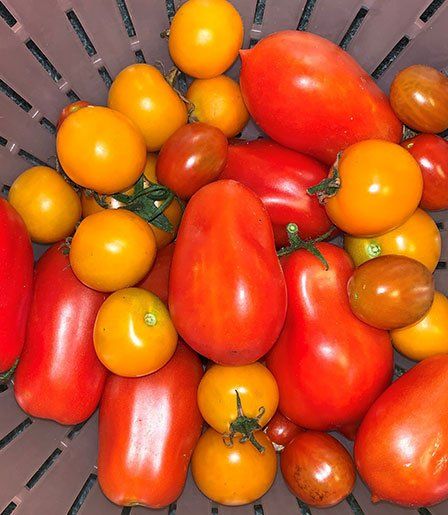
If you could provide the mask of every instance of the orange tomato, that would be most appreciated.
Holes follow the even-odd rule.
[[[18,211],[25,223],[31,238],[34,242],[47,244],[56,242],[72,234],[81,216],[81,203],[78,195],[59,173],[51,168],[44,166],[36,166],[27,170],[17,177],[10,188],[8,199],[11,205]]]

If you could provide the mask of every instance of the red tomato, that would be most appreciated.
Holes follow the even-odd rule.
[[[370,327],[357,319],[350,309],[347,293],[347,283],[353,272],[353,263],[344,250],[328,243],[321,243],[316,246],[328,261],[329,269],[325,270],[321,262],[307,250],[299,250],[281,260],[288,290],[288,311],[285,324],[279,339],[267,359],[267,364],[277,381],[280,394],[279,410],[300,427],[325,431],[335,429],[360,420],[374,401],[390,382],[392,374],[393,360],[392,346],[387,332]]]
[[[225,168],[220,177],[224,179],[233,179],[244,184],[255,192],[261,199],[269,213],[273,227],[276,245],[281,246],[289,244],[286,229],[287,224],[293,222],[298,225],[300,236],[305,239],[317,237],[327,232],[332,225],[323,206],[319,204],[316,198],[307,194],[307,189],[318,183],[328,175],[327,168],[312,158],[283,147],[272,141],[262,139],[253,141],[238,141],[229,146],[227,161]]]
[[[386,500],[406,506],[418,507],[436,504],[448,498],[448,355],[439,355],[422,361],[390,386],[378,399],[367,413],[358,431],[354,447],[356,465],[362,477],[372,491],[372,501]]]
[[[183,344],[179,344],[173,358],[163,368],[152,374],[139,378],[127,378],[111,375],[107,380],[100,408],[99,429],[98,479],[103,492],[114,503],[124,506],[140,504],[153,508],[161,508],[175,501],[183,489],[192,452],[201,433],[202,420],[197,403],[197,390],[202,374],[202,367],[199,358]]]
[[[167,246],[159,250],[158,250],[154,264],[150,271],[147,275],[137,286],[145,289],[155,294],[166,304],[168,301],[168,292],[170,272],[173,255],[175,247],[175,243],[172,243]]]
[[[107,372],[98,359],[93,346],[93,329],[97,313],[106,296],[83,285],[75,276],[70,267],[68,256],[62,253],[60,244],[55,244],[43,255],[36,266],[34,290],[24,349],[15,376],[15,395],[17,401],[24,411],[32,416],[51,419],[63,424],[77,424],[87,419],[97,407],[102,393]]]
[[[286,445],[294,438],[304,430],[289,420],[279,411],[277,411],[266,427],[265,432],[273,444],[277,445],[277,450],[281,450]]]
[[[284,279],[275,250],[272,228],[267,211],[257,196],[243,185],[231,180],[220,180],[204,187],[194,195],[187,206],[179,229],[170,277],[169,304],[173,322],[180,335],[199,353],[218,363],[226,365],[244,365],[258,360],[270,349],[278,336],[283,325],[286,311],[286,291]]]
[[[0,373],[7,371],[13,366],[20,354],[24,343],[26,326],[32,294],[33,268],[33,253],[29,235],[22,219],[15,209],[5,200],[0,197],[0,310],[2,319],[0,326]]]
[[[398,143],[402,135],[402,125],[392,110],[387,97],[377,86],[373,80],[356,62],[351,56],[335,44],[312,33],[299,31],[282,31],[266,37],[251,49],[241,51],[242,66],[240,82],[244,100],[251,115],[264,132],[281,144],[313,156],[329,165],[334,162],[339,152],[354,143],[367,139],[383,139]]]
[[[419,163],[423,178],[423,193],[420,205],[425,209],[430,210],[441,210],[448,209],[448,142],[441,137],[433,134],[420,134],[412,138],[404,141],[402,144]]]

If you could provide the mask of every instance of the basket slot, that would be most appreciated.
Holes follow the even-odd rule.
[[[12,383],[9,383],[8,388],[1,392],[0,397],[1,414],[0,419],[0,440],[2,439],[27,418],[26,414],[20,409],[15,400]]]
[[[95,481],[83,502],[80,506],[77,512],[68,513],[68,515],[90,515],[120,515],[122,511],[122,508],[114,504],[107,499],[102,492],[97,480]],[[160,515],[164,515],[161,511]]]
[[[1,1],[0,3],[0,17],[7,23],[9,27],[13,27],[17,22],[16,18],[14,16],[6,7]]]
[[[175,506],[177,505],[172,505],[172,508],[168,507],[161,510],[156,510],[148,508],[141,506],[135,506],[130,509],[130,515],[152,515],[150,514],[157,515],[173,515],[177,514]],[[189,512],[193,515],[194,512]]]
[[[205,496],[203,496],[195,484],[190,471],[188,473],[186,484],[183,492],[181,496],[177,501],[176,515],[206,515],[211,514],[212,504]],[[211,470],[210,473],[214,473]]]
[[[6,184],[11,185],[15,178],[23,171],[30,166],[24,159],[16,154],[13,154],[6,149],[2,146],[0,146],[0,168],[1,172],[0,179],[0,185]]]
[[[437,269],[434,273],[436,288],[445,295],[448,296],[448,269]]]
[[[266,0],[265,12],[261,31],[263,37],[276,31],[291,29],[296,29],[306,4],[307,4],[307,0]]]
[[[255,512],[254,506],[250,505],[238,506],[228,506],[218,505],[218,515],[261,515],[263,512],[263,515],[269,515],[266,513],[264,513],[264,510],[262,511]],[[257,504],[261,505],[260,503]]]
[[[289,492],[285,484],[279,466],[278,468],[275,480],[271,488],[256,504],[261,504],[263,507],[264,515],[276,515],[280,514],[285,515],[300,515],[301,511],[300,507],[295,497],[291,494]]]

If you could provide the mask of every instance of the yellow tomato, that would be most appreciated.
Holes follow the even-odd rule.
[[[433,303],[430,309],[422,319],[413,325],[391,331],[391,335],[394,346],[400,352],[407,357],[413,360],[419,361],[435,355],[448,353],[448,299],[441,293],[436,291]]]
[[[185,73],[196,78],[212,78],[221,74],[229,68],[238,56],[238,52],[242,45],[244,30],[242,20],[237,10],[226,0],[188,0],[179,8],[174,17],[169,31],[169,50],[174,63]]]
[[[78,195],[68,183],[63,179],[61,175],[51,168],[44,166],[36,166],[27,170],[17,177],[10,189],[8,199],[11,204],[18,212],[24,220],[31,238],[34,242],[47,244],[56,242],[69,236],[73,233],[76,224],[81,216],[81,203]]]
[[[151,228],[143,219],[128,210],[105,210],[87,217],[81,222],[71,242],[70,255],[70,263],[73,270],[78,279],[92,289],[106,292],[110,292],[135,285],[146,275],[154,261],[156,253],[155,237]]]
[[[249,114],[242,97],[239,84],[224,74],[215,78],[202,80],[200,79],[193,81],[187,92],[186,97],[194,106],[193,115],[197,120],[219,128],[228,138],[234,137],[241,132],[249,120]]]
[[[351,256],[356,266],[358,266],[368,260],[384,255],[394,254],[407,256],[423,263],[431,272],[434,271],[439,260],[441,252],[441,236],[436,224],[431,217],[431,216],[421,209],[417,209],[413,215],[403,224],[397,228],[384,234],[375,237],[367,238],[359,238],[346,235],[344,239],[344,245],[345,249]]]
[[[109,91],[108,106],[122,113],[128,117],[138,126],[142,133],[149,151],[158,151],[165,141],[179,128],[187,123],[187,110],[185,104],[156,68],[147,64],[135,64],[127,67],[117,75]]]
[[[133,377],[138,377],[152,373],[159,369],[167,363],[174,353],[177,343],[177,333],[171,320],[167,309],[164,304],[156,295],[140,288],[130,288],[117,291],[108,297],[99,310],[94,327],[94,343],[96,352],[101,362],[112,372],[120,376]]]

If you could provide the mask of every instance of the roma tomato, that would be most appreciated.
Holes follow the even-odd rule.
[[[256,195],[243,185],[231,180],[220,180],[206,186],[196,193],[188,204],[178,233],[170,277],[169,306],[175,327],[188,344],[201,354],[218,363],[225,365],[244,365],[258,360],[272,347],[282,327],[286,311],[286,291],[284,279],[275,250],[273,234],[268,213]]]
[[[98,475],[99,483],[105,495],[113,502],[122,506],[134,506],[138,504],[157,509],[167,506],[178,498],[183,489],[192,452],[201,433],[202,420],[197,404],[197,390],[202,374],[202,368],[199,358],[183,344],[179,344],[173,358],[162,368],[153,374],[139,378],[127,378],[111,375],[107,380],[100,408],[99,426]]]
[[[356,269],[348,283],[348,290],[350,305],[355,315],[364,322],[380,329],[397,329],[417,322],[429,309],[432,303],[434,295],[434,280],[430,271],[418,261],[404,256],[390,255],[376,258],[366,262]]]
[[[269,422],[265,430],[265,432],[277,450],[281,450],[299,434],[304,431],[304,430],[285,417],[280,411],[277,411]]]
[[[244,184],[256,193],[260,198],[268,211],[273,226],[276,245],[280,247],[288,244],[286,226],[292,222],[298,224],[300,236],[304,239],[313,239],[327,232],[331,227],[331,223],[323,206],[321,206],[316,198],[307,194],[307,189],[325,178],[327,171],[326,167],[314,159],[281,146],[270,140],[262,139],[253,141],[238,141],[229,146],[227,161],[226,165],[221,175],[221,179],[233,179]]]
[[[78,195],[56,170],[45,166],[36,166],[27,170],[17,177],[10,188],[8,199],[12,206],[18,211],[25,223],[32,240],[39,243],[55,243],[71,235],[81,217],[81,203]]]
[[[328,262],[330,268],[326,271],[319,260],[306,250],[299,250],[281,259],[288,290],[288,311],[286,321],[279,339],[267,358],[267,364],[277,381],[280,394],[279,410],[300,427],[324,431],[337,429],[360,420],[374,401],[390,382],[392,376],[393,352],[388,333],[368,326],[356,318],[351,311],[347,294],[347,283],[354,270],[350,257],[341,249],[329,243],[321,243],[316,246]]]
[[[402,135],[402,125],[391,108],[387,97],[378,87],[373,80],[350,55],[333,43],[312,33],[300,31],[282,31],[266,37],[251,49],[241,51],[242,67],[240,79],[241,88],[246,105],[255,122],[274,140],[297,151],[306,153],[327,164],[332,164],[340,151],[359,141],[376,138],[399,143]]]
[[[390,100],[392,107],[400,120],[413,129],[421,132],[434,133],[441,132],[448,128],[448,78],[442,73],[432,67],[423,65],[413,65],[402,70],[395,76],[390,89]]]
[[[89,418],[99,403],[102,394],[107,372],[98,359],[93,346],[93,327],[98,310],[105,299],[105,295],[86,287],[76,278],[71,269],[68,257],[62,253],[61,244],[56,244],[46,251],[37,264],[35,274],[34,290],[27,330],[26,342],[16,371],[14,385],[16,400],[23,410],[31,416],[50,419],[66,425],[78,424]]]
[[[58,158],[65,172],[71,180],[83,187],[102,193],[110,194],[125,190],[133,185],[142,173],[146,159],[146,149],[144,139],[138,128],[125,116],[117,111],[105,107],[89,106],[70,115],[59,128],[56,141]]]
[[[440,355],[423,361],[406,373],[391,385],[378,399],[366,415],[357,434],[354,451],[356,465],[360,474],[371,490],[373,501],[385,500],[406,506],[419,507],[432,505],[445,500],[448,496],[448,407],[448,355]]]
[[[63,109],[60,115],[57,125],[58,130],[60,126],[67,117],[80,109],[81,109],[90,105],[88,102],[79,100],[79,101],[74,102],[69,104],[65,107]]]
[[[423,192],[420,206],[425,209],[430,210],[441,210],[448,209],[448,142],[439,136],[432,134],[421,134],[403,142],[402,146],[407,149],[414,158],[419,163],[423,178]]]
[[[311,431],[307,431],[300,434],[287,444],[280,457],[282,475],[293,494],[309,505],[320,508],[332,507],[347,497],[353,489],[356,477],[355,467],[352,458],[344,446],[333,437],[327,434]]]
[[[344,238],[344,247],[353,259],[356,266],[376,257],[393,254],[406,256],[414,259],[425,265],[432,273],[435,269],[441,254],[441,236],[436,224],[432,218],[423,209],[417,209],[414,213],[404,224],[393,230],[378,236],[367,238],[360,238],[347,235]]]
[[[202,123],[193,123],[180,128],[164,143],[157,160],[156,171],[158,181],[172,190],[182,199],[188,199],[198,190],[205,185],[217,179],[226,162],[228,143],[224,134],[218,128]]]
[[[24,343],[26,326],[32,294],[33,272],[33,253],[27,229],[22,219],[15,209],[4,199],[0,197],[0,311],[2,315],[2,320],[0,326],[0,373],[7,371],[13,366],[20,354]]]
[[[192,459],[192,474],[198,488],[210,499],[221,504],[232,506],[248,504],[258,499],[268,491],[275,479],[277,468],[277,460],[275,451],[267,436],[262,432],[257,433],[257,437],[264,448],[264,453],[259,452],[249,441],[242,443],[236,438],[231,447],[224,444],[222,435],[210,427],[201,437],[194,451]]]
[[[143,135],[148,151],[153,152],[159,150],[167,139],[179,128],[187,123],[187,108],[179,96],[173,89],[158,69],[151,65],[139,63],[131,65],[125,68],[116,76],[109,91],[108,106],[113,109],[122,113],[135,123]]]
[[[146,276],[137,286],[153,293],[159,297],[166,305],[168,302],[168,295],[170,271],[174,251],[175,247],[175,243],[173,242],[157,252],[156,258],[154,264]]]

